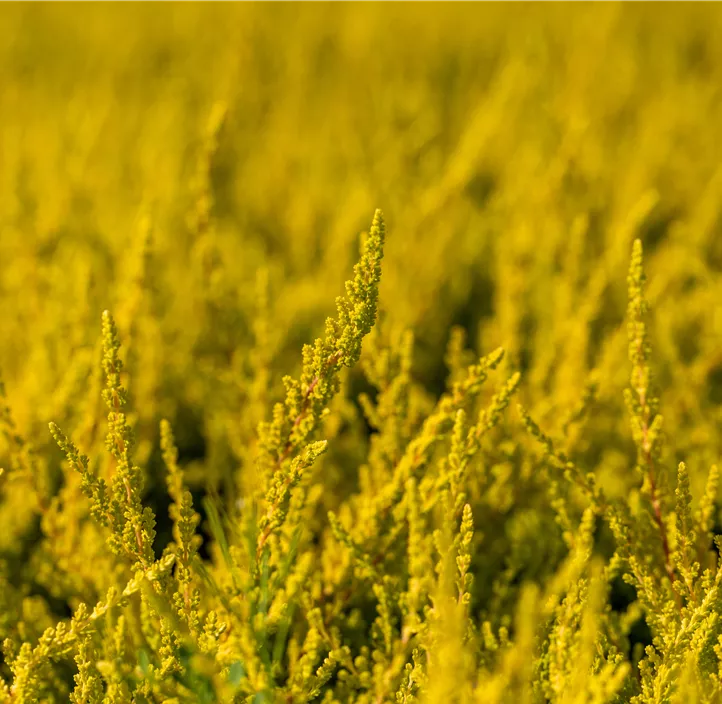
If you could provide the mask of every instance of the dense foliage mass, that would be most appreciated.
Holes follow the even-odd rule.
[[[578,5],[8,5],[0,8],[0,682],[0,703],[442,703],[674,704],[722,702],[722,612],[718,462],[722,448],[722,14],[715,5],[604,5]]]

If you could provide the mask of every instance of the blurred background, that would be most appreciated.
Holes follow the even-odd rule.
[[[368,228],[376,206],[385,210],[389,235],[383,271],[380,333],[392,340],[408,327],[415,333],[414,376],[421,392],[434,399],[445,387],[445,349],[453,325],[461,326],[478,355],[504,345],[510,367],[523,371],[521,399],[552,435],[596,378],[599,393],[586,430],[568,441],[611,492],[626,492],[638,482],[628,466],[634,455],[621,395],[628,378],[625,317],[627,262],[634,237],[644,240],[653,315],[653,364],[662,393],[670,465],[684,455],[697,493],[722,444],[722,53],[722,10],[715,4],[200,4],[2,5],[0,18],[0,369],[17,429],[51,469],[60,463],[46,428],[50,419],[67,429],[90,454],[104,443],[98,344],[102,309],[114,311],[124,346],[140,462],[152,468],[157,460],[158,420],[166,415],[176,427],[182,460],[197,488],[233,485],[236,468],[248,463],[256,425],[281,393],[281,375],[299,371],[301,345],[321,333],[356,259],[360,233]],[[347,380],[348,419],[358,418],[354,399],[365,383],[358,369]],[[364,457],[355,438],[335,461],[342,469]],[[3,503],[2,510],[18,517],[18,500]],[[344,492],[344,469],[337,470],[336,489]]]

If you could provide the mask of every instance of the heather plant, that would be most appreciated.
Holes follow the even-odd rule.
[[[713,5],[349,5],[87,5],[7,5],[0,14],[0,702],[470,703],[649,704],[722,701],[722,617],[719,496],[722,406],[720,86],[722,13]]]

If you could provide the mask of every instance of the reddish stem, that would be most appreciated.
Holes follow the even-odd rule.
[[[291,437],[294,431],[300,424],[304,418],[307,412],[311,395],[321,379],[321,374],[323,373],[340,359],[341,352],[339,351],[329,357],[324,366],[321,373],[315,375],[305,391],[299,413],[293,421],[289,435],[283,451],[279,456],[274,466],[274,472],[279,469],[283,462],[288,458],[294,447]],[[256,559],[260,559],[261,552],[273,529],[270,522],[258,539]],[[278,507],[278,500],[268,509],[267,516],[270,519]],[[284,480],[284,487],[290,483],[290,476]]]

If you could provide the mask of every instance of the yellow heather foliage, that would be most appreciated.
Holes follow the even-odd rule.
[[[718,471],[722,447],[722,12],[717,4],[96,4],[26,3],[0,8],[0,704],[305,704],[714,704],[722,701],[722,537]]]

